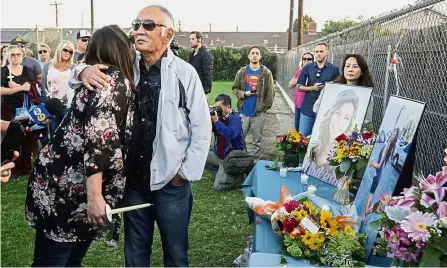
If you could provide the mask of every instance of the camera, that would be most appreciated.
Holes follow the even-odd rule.
[[[174,54],[174,55],[178,56],[179,52],[178,53],[179,48],[178,41],[175,39],[174,39],[171,41],[170,48]]]
[[[216,113],[218,114],[216,115],[220,118],[222,118],[223,112],[221,108],[217,106],[213,106],[215,107],[209,107],[210,116],[214,116],[215,114]]]

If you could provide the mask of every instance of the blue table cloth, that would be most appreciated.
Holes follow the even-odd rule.
[[[273,162],[267,161],[258,161],[252,171],[243,183],[242,190],[245,197],[249,196],[253,196],[272,201],[279,202],[281,185],[287,186],[293,196],[294,195],[307,191],[308,185],[301,184],[301,172],[287,172],[287,178],[280,177],[279,171],[268,170],[264,165],[268,164],[272,166]],[[249,218],[250,222],[257,221],[254,237],[253,252],[274,253],[281,253],[281,242],[279,236],[273,232],[270,221],[264,219],[254,214],[252,210],[248,209]],[[316,196],[325,199],[325,203],[329,205],[332,211],[337,210],[338,206],[333,199],[336,189],[335,187],[319,180],[309,177],[308,184],[315,185],[317,189]]]
[[[336,215],[340,208],[336,201],[333,200],[336,191],[335,187],[326,183],[311,177],[308,178],[308,185],[301,184],[301,172],[287,172],[287,178],[280,177],[279,171],[268,170],[265,165],[273,165],[272,161],[258,161],[252,171],[243,183],[242,190],[245,197],[257,197],[275,202],[279,202],[281,185],[287,186],[293,196],[306,191],[309,184],[315,185],[317,189],[316,193],[316,197],[313,201],[326,203]],[[254,237],[252,254],[249,261],[249,267],[278,266],[280,254],[283,254],[282,244],[278,235],[273,232],[270,221],[257,216],[251,209],[248,209],[249,218],[250,222],[256,222]],[[378,266],[389,266],[391,259],[372,256],[368,263]],[[290,257],[286,257],[289,266],[311,267],[310,263],[294,259]]]
[[[280,254],[276,254],[256,252],[251,254],[248,263],[248,267],[276,267],[279,265],[279,261],[281,256]],[[368,267],[391,267],[391,258],[372,256],[370,262],[374,264],[365,266]],[[316,265],[311,265],[309,261],[305,260],[298,260],[288,256],[284,256],[287,262],[287,267],[316,267]]]

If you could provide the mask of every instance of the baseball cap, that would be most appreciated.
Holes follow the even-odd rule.
[[[16,37],[12,39],[10,43],[10,45],[26,44],[29,43],[22,38],[20,37]]]
[[[82,37],[87,37],[91,38],[91,33],[87,30],[80,30],[77,34],[77,39],[84,38]]]

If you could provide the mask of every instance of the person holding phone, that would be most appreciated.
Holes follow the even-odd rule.
[[[320,95],[320,92],[323,88],[326,82],[333,81],[339,77],[340,73],[339,68],[331,63],[327,62],[328,54],[328,45],[325,43],[318,43],[315,48],[315,62],[304,66],[298,79],[297,86],[298,90],[305,93],[305,94],[301,108],[300,120],[299,125],[299,130],[306,136],[311,135],[313,126],[315,121],[316,115],[313,111],[313,107],[315,103]]]
[[[1,183],[5,183],[9,181],[9,179],[11,176],[11,171],[15,166],[14,161],[19,157],[19,153],[16,151],[13,152],[13,157],[11,160],[7,160],[3,162],[0,168],[1,179]]]

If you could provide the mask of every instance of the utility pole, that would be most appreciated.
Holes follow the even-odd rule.
[[[94,5],[93,0],[89,1],[91,2],[91,34],[93,34],[94,28]]]
[[[293,22],[294,4],[294,0],[290,0],[290,9],[289,26],[288,44],[288,50],[291,50],[293,45],[292,46],[293,34]]]
[[[84,23],[83,25],[84,19],[84,13],[81,13],[81,28],[84,28]]]
[[[56,16],[56,28],[59,28],[59,22],[58,18],[59,18],[58,6],[63,4],[61,3],[57,3],[55,0],[54,4],[50,4],[50,6],[55,6]]]
[[[303,31],[304,25],[303,10],[304,0],[298,0],[298,19],[297,40],[297,46],[299,46],[303,44]]]
[[[238,31],[239,29],[239,27],[237,26],[236,32],[240,32]]]
[[[211,33],[212,28],[211,27],[211,23],[209,23],[209,32]]]

